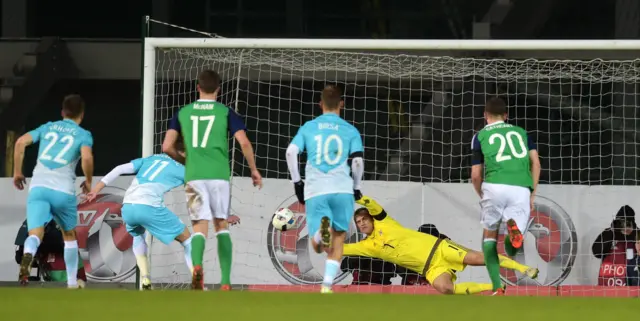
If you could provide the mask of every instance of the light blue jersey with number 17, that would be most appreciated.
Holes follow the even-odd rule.
[[[141,158],[131,161],[134,170],[137,174],[132,183],[125,193],[123,203],[128,204],[142,204],[157,207],[164,207],[164,194],[176,187],[184,184],[185,167],[165,154],[157,154],[145,158]]]
[[[306,150],[308,155],[305,170],[305,200],[313,197],[327,194],[344,193],[353,194],[353,182],[348,164],[349,155],[358,152],[363,152],[362,138],[358,130],[346,121],[334,113],[327,113],[305,123],[300,129],[291,142],[299,148],[300,153]]]
[[[72,120],[65,119],[60,121],[53,122],[49,122],[29,132],[34,144],[39,142],[39,147],[37,163],[34,169],[29,189],[36,187],[42,187],[72,195],[76,193],[75,183],[76,175],[75,175],[77,164],[81,155],[81,148],[84,146],[92,147],[93,143],[92,136],[90,132],[82,128]]]

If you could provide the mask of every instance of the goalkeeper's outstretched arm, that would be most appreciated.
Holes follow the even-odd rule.
[[[373,199],[370,197],[365,195],[360,198],[361,199],[356,200],[356,203],[365,206],[368,212],[373,218],[377,220],[381,220],[387,217],[387,214],[383,207]]]

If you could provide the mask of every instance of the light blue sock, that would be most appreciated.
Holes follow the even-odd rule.
[[[323,282],[323,286],[330,287],[333,285],[334,280],[337,275],[339,270],[340,270],[340,263],[334,260],[327,259],[325,265],[325,272]]]
[[[64,254],[64,259],[66,267],[67,277],[67,284],[70,286],[77,286],[77,275],[79,259],[78,252],[78,244],[75,240],[73,241],[65,241]]]
[[[35,255],[40,244],[40,240],[37,236],[33,235],[31,235],[25,240],[24,245],[24,250],[23,252],[24,254],[28,253],[34,255]]]
[[[193,265],[191,255],[191,249],[192,251],[191,245],[191,241],[192,237],[189,237],[189,238],[182,243],[182,244],[184,248],[184,252],[185,262],[187,265],[190,273],[193,273]]]

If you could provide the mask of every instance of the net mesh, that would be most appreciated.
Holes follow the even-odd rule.
[[[301,124],[319,115],[319,92],[326,83],[338,84],[344,91],[345,108],[342,116],[361,131],[365,148],[365,193],[374,197],[403,225],[411,229],[434,228],[467,248],[481,250],[478,199],[468,182],[470,174],[470,143],[474,133],[483,126],[483,106],[488,97],[499,95],[509,104],[509,121],[526,129],[537,144],[542,163],[541,185],[523,251],[515,259],[542,271],[535,282],[518,273],[503,271],[503,278],[508,284],[536,286],[518,288],[539,294],[557,285],[571,286],[572,291],[596,291],[586,286],[637,284],[637,263],[625,255],[635,246],[635,231],[611,249],[611,241],[600,233],[613,224],[618,207],[634,202],[633,197],[619,191],[622,185],[637,184],[635,104],[639,74],[637,60],[614,61],[480,59],[478,53],[462,53],[468,57],[444,57],[407,53],[263,49],[157,48],[156,67],[155,151],[159,153],[168,121],[180,107],[198,98],[194,80],[202,69],[213,69],[223,77],[220,100],[244,117],[266,186],[259,191],[251,187],[248,165],[230,139],[233,166],[231,213],[241,218],[241,224],[231,227],[234,245],[232,282],[254,289],[304,288],[322,281],[323,257],[310,251],[305,230],[304,208],[295,202],[284,156],[285,150]],[[345,260],[339,284],[411,284],[423,282],[418,275],[377,259],[353,258]],[[179,245],[166,246],[155,241],[151,250],[152,282],[166,286],[186,287],[190,279]],[[273,230],[270,224],[272,212],[286,206],[298,213],[297,229],[282,233]],[[220,282],[215,236],[209,235],[205,257],[206,283]],[[168,195],[167,204],[189,225],[183,191],[177,189]],[[489,282],[485,268],[471,266],[458,274],[458,281]],[[351,243],[363,237],[351,230]],[[371,288],[355,285],[349,288],[364,292]],[[399,291],[422,291],[420,287],[405,288]]]

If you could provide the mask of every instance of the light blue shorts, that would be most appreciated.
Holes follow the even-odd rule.
[[[30,189],[27,200],[27,226],[28,230],[44,226],[53,219],[57,222],[60,227],[65,231],[71,231],[77,226],[77,200],[75,195],[68,194],[44,187],[34,187]]]
[[[338,194],[326,194],[310,198],[305,201],[306,215],[306,220],[310,238],[318,231],[322,217],[326,216],[330,219],[332,227],[335,231],[348,231],[354,212],[354,202],[355,202],[353,194],[340,193]]]
[[[126,224],[127,230],[132,236],[139,236],[144,234],[146,229],[156,238],[165,244],[169,244],[184,231],[185,225],[175,214],[165,207],[157,207],[141,204],[132,204],[124,203],[122,209],[122,218]]]

